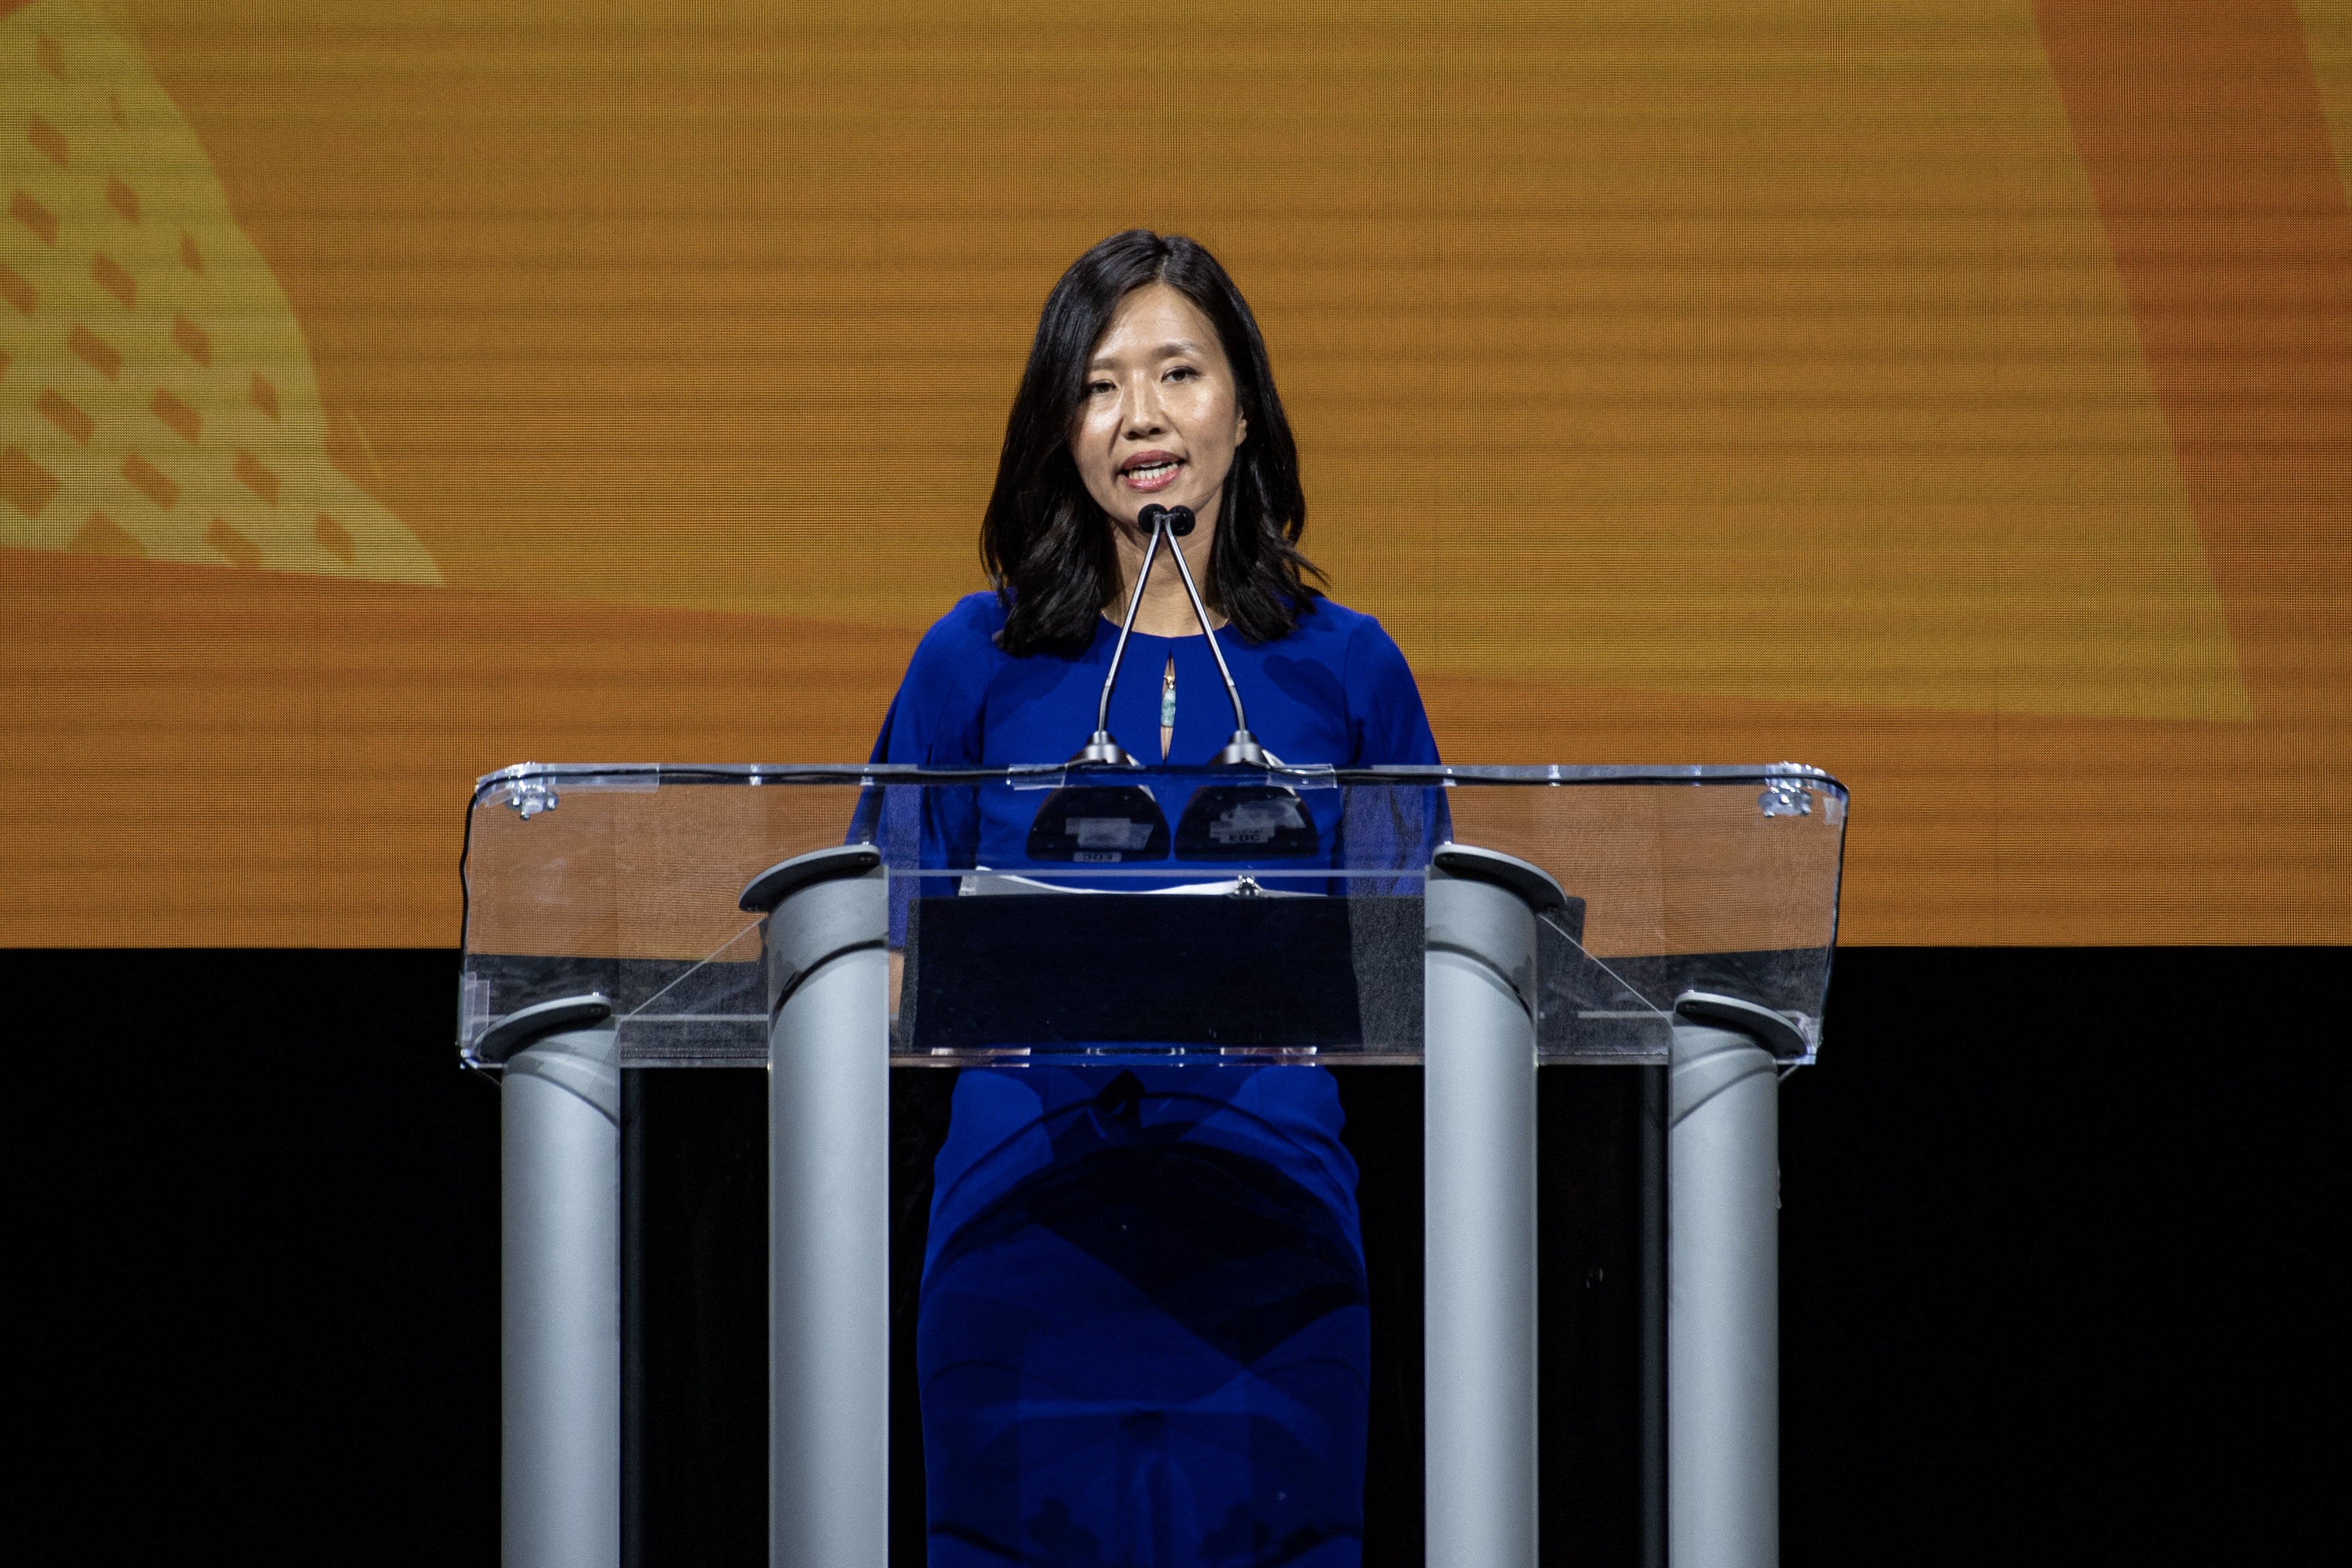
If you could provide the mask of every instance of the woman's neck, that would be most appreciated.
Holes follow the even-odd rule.
[[[1209,563],[1214,533],[1214,519],[1203,515],[1191,536],[1163,542],[1135,617],[1134,631],[1167,638],[1199,634],[1201,627],[1175,563],[1169,558],[1171,547],[1182,549],[1195,584],[1201,584],[1212,627],[1224,624],[1210,588]],[[1125,527],[1114,528],[1119,579],[1114,602],[1105,607],[1104,615],[1115,624],[1122,619],[1148,545],[1148,538]]]

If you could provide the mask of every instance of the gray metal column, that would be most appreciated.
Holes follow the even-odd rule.
[[[1693,992],[1677,998],[1671,1042],[1668,1150],[1667,1466],[1668,1563],[1677,1568],[1775,1568],[1779,1559],[1778,1184],[1777,1063],[1767,1045],[1801,1048],[1793,1026],[1775,1013],[1737,998]]]
[[[1534,1568],[1537,1560],[1536,910],[1565,903],[1559,887],[1538,868],[1504,854],[1448,844],[1434,852],[1426,889],[1424,1028],[1426,1561],[1432,1568]]]
[[[888,1530],[887,885],[879,853],[869,846],[849,846],[796,858],[763,872],[743,892],[742,908],[768,911],[767,969],[770,1013],[771,1420],[770,1561],[773,1568],[863,1568],[886,1563]]]
[[[500,1020],[476,1047],[480,1060],[505,1065],[501,1089],[502,1226],[502,1562],[506,1568],[618,1568],[620,1559],[621,1404],[620,1075],[616,1028],[605,998],[589,994],[540,1005]]]

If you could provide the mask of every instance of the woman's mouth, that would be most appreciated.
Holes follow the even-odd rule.
[[[1176,480],[1183,460],[1166,454],[1143,454],[1123,466],[1118,476],[1121,482],[1129,489],[1148,493],[1162,489]]]

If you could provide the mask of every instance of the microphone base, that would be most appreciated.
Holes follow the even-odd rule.
[[[1279,759],[1263,748],[1247,729],[1237,729],[1224,748],[1212,760],[1212,766],[1254,766],[1277,768],[1285,765]]]
[[[1143,765],[1119,746],[1108,731],[1097,731],[1079,752],[1067,760],[1066,765],[1090,763],[1129,768],[1139,768]]]

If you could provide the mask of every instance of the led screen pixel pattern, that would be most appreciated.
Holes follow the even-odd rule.
[[[1261,314],[1306,458],[1310,551],[1412,658],[1446,753],[1458,761],[1811,761],[1857,790],[1844,935],[1876,942],[2345,941],[2347,931],[2344,616],[2352,226],[2345,215],[2346,28],[2285,5],[1514,7],[1184,10],[1151,50],[1106,43],[1055,5],[721,7],[690,28],[633,3],[479,7],[397,0],[352,17],[281,1],[32,3],[0,18],[12,89],[0,406],[0,723],[26,766],[7,812],[9,942],[446,943],[456,935],[451,847],[466,781],[522,756],[811,760],[861,756],[915,635],[977,575],[971,537],[1036,302],[1078,248],[1129,223],[1195,233],[1229,262]],[[75,327],[123,356],[115,377],[76,346]]]

